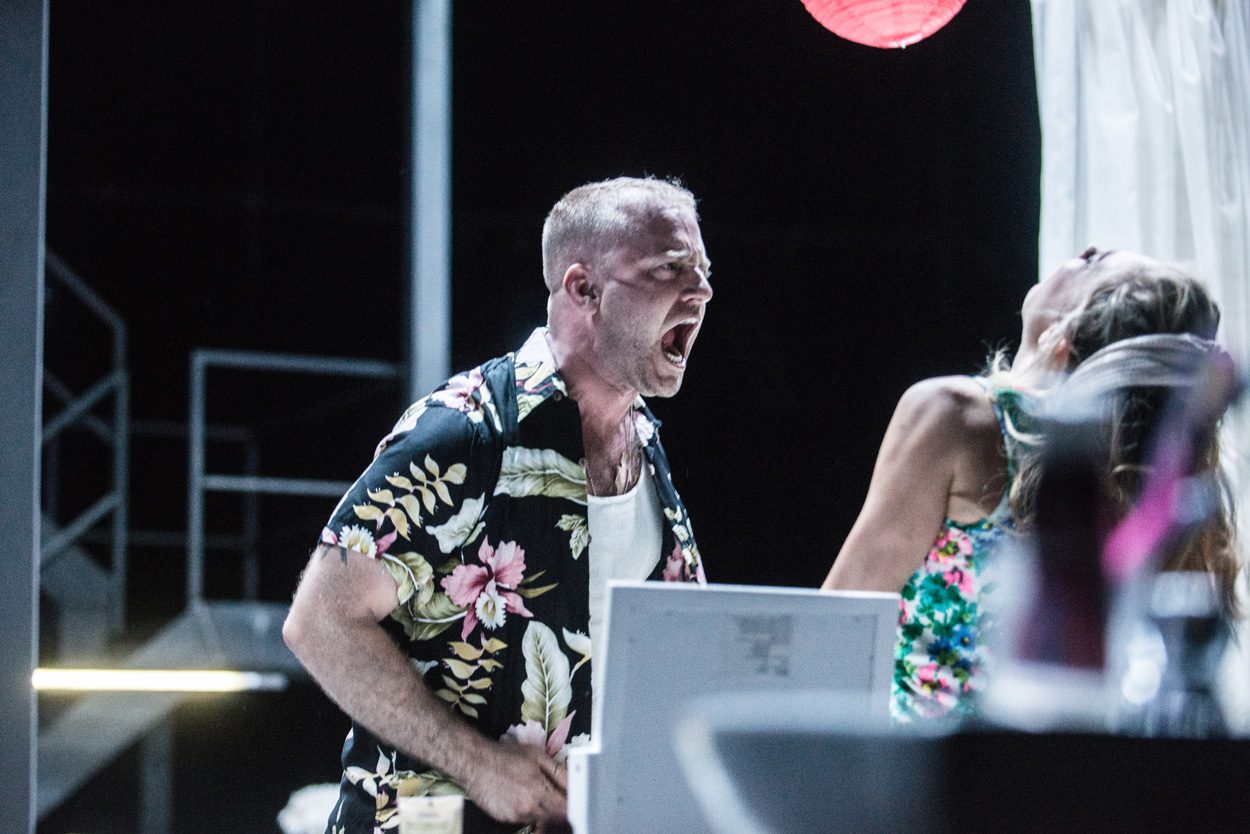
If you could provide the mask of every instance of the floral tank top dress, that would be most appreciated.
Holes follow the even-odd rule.
[[[901,591],[899,626],[896,640],[891,715],[896,722],[907,723],[922,719],[973,712],[972,694],[983,686],[982,673],[989,660],[982,638],[989,623],[984,622],[980,610],[981,599],[990,589],[983,577],[984,568],[1000,541],[1014,529],[1008,498],[1009,485],[1015,470],[1012,439],[1007,431],[1003,408],[996,396],[990,396],[1008,455],[1008,486],[993,513],[979,521],[963,524],[944,518],[938,536],[920,568],[909,579]],[[983,377],[973,377],[989,391],[989,385]]]

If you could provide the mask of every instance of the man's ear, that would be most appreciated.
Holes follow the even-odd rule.
[[[563,289],[578,306],[598,304],[598,293],[587,268],[584,264],[576,263],[569,266],[564,275],[562,282]]]

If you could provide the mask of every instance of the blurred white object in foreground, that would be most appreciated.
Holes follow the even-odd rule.
[[[339,785],[335,782],[309,785],[292,792],[287,804],[278,814],[277,822],[284,834],[323,834],[329,817],[339,796]]]

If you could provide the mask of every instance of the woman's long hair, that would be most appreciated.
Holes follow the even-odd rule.
[[[1220,311],[1201,283],[1172,265],[1138,266],[1132,274],[1094,288],[1081,305],[1064,322],[1070,351],[1067,371],[1072,371],[1104,347],[1125,339],[1153,334],[1190,334],[1206,340],[1213,338],[1220,322]],[[1148,472],[1148,445],[1174,389],[1152,385],[1137,385],[1121,390],[1100,438],[1105,457],[1101,493],[1115,520],[1124,518],[1139,498]],[[1167,557],[1163,570],[1204,571],[1216,577],[1226,612],[1236,615],[1236,583],[1240,564],[1235,541],[1231,487],[1219,465],[1219,434],[1213,431],[1203,449],[1196,450],[1193,472],[1213,475],[1218,485],[1218,510],[1202,523]],[[1034,523],[1037,489],[1041,473],[1041,439],[1020,408],[1016,411],[1013,429],[1018,460],[1011,488],[1011,506],[1018,525],[1026,530]]]

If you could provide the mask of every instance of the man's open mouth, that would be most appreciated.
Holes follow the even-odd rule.
[[[666,358],[675,365],[684,366],[690,345],[699,323],[697,319],[692,319],[676,324],[665,333],[661,341],[661,347]]]

